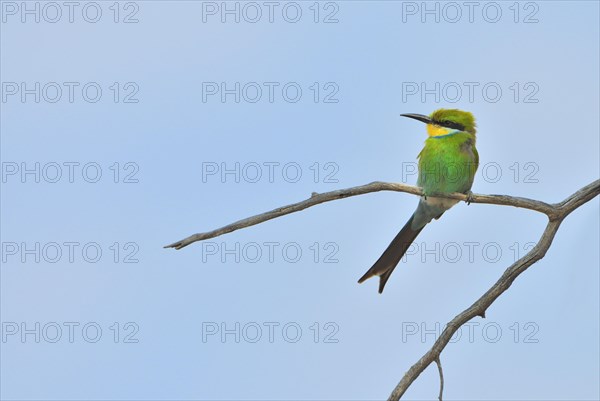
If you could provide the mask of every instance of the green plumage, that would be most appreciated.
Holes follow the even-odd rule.
[[[419,172],[417,185],[423,188],[426,195],[437,193],[465,192],[471,189],[479,161],[479,157],[475,145],[475,135],[463,131],[443,136],[427,138],[424,149],[419,153]]]

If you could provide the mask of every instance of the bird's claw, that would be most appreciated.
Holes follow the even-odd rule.
[[[466,201],[467,205],[470,205],[473,200],[473,192],[469,190],[469,191],[466,192],[466,197],[467,195]]]

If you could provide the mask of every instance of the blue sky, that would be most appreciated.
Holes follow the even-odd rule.
[[[546,217],[534,212],[499,206],[460,204],[426,228],[379,296],[376,280],[356,284],[411,215],[418,198],[402,193],[376,193],[330,203],[175,251],[161,248],[186,236],[303,199],[311,194],[378,181],[415,183],[414,163],[426,137],[424,126],[398,115],[409,112],[427,114],[442,106],[469,110],[477,116],[480,165],[473,192],[517,195],[556,203],[599,176],[599,37],[597,1],[479,2],[472,8],[435,3],[380,1],[247,3],[186,1],[82,2],[70,9],[62,3],[27,2],[1,2],[1,53],[2,264],[1,273],[1,398],[8,399],[185,399],[204,400],[381,399],[387,397],[404,372],[432,345],[439,328],[483,294],[511,263],[539,239]],[[486,320],[475,319],[442,354],[446,399],[599,399],[599,211],[597,198],[567,217],[545,258],[525,272],[488,311]],[[433,365],[411,386],[406,399],[437,398],[438,376]]]

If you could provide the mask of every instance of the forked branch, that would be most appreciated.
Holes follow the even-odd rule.
[[[507,290],[518,276],[533,264],[544,257],[552,242],[563,220],[573,211],[596,196],[600,193],[600,180],[596,181],[582,188],[561,202],[551,205],[549,210],[543,212],[548,216],[549,221],[539,241],[528,253],[508,267],[496,283],[473,304],[450,321],[432,346],[404,375],[389,397],[387,401],[398,401],[418,376],[433,362],[439,360],[439,356],[452,337],[463,324],[478,316],[484,318],[486,310],[501,294]]]
[[[596,181],[582,188],[561,202],[552,204],[525,198],[502,195],[488,195],[472,194],[468,196],[460,193],[446,194],[432,194],[432,196],[454,199],[474,203],[510,206],[532,210],[547,215],[549,221],[538,243],[524,256],[508,267],[496,283],[473,304],[450,321],[432,346],[404,375],[389,397],[387,401],[398,401],[414,381],[432,362],[436,362],[440,376],[440,401],[443,393],[443,374],[439,356],[452,337],[461,326],[477,316],[484,317],[487,309],[513,282],[520,274],[533,264],[544,257],[552,242],[563,220],[574,210],[597,196],[600,192],[600,179]],[[366,185],[328,192],[320,194],[315,193],[308,199],[247,218],[214,230],[190,236],[164,247],[179,249],[198,241],[216,237],[236,230],[252,226],[326,202],[374,192],[385,191],[403,192],[419,196],[423,195],[421,188],[399,183],[374,182]]]

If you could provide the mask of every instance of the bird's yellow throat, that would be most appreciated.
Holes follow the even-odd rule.
[[[427,130],[428,136],[433,137],[441,136],[451,134],[449,133],[457,132],[457,130],[451,128],[443,127],[438,125],[432,124],[427,124]]]

